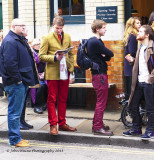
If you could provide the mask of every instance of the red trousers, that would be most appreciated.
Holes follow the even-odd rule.
[[[69,79],[67,80],[49,80],[47,81],[48,87],[48,97],[47,102],[48,116],[48,120],[51,126],[59,124],[60,126],[66,124],[66,105],[68,93]],[[56,112],[55,104],[56,102],[56,97],[57,99],[57,115]]]
[[[103,119],[104,111],[106,107],[108,96],[108,76],[105,74],[98,75],[100,74],[96,75],[92,75],[92,83],[95,90],[96,91],[97,99],[95,110],[93,121],[93,128],[94,130],[98,130],[102,128],[103,126]]]

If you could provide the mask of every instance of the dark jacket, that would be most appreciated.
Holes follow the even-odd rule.
[[[31,50],[28,44],[26,44],[25,38],[18,35],[11,31],[9,31],[9,32],[4,39],[1,45],[0,52],[0,69],[4,86],[6,86],[22,81],[25,85],[32,86],[39,84],[36,68],[35,70],[35,64]]]
[[[128,39],[128,43],[125,47],[125,56],[124,57],[128,54],[129,54],[133,57],[135,58],[136,56],[137,47],[138,43],[136,39],[135,35],[131,34],[130,35]],[[128,62],[129,61],[125,59],[124,62],[124,75],[127,76],[132,76],[132,71],[133,65],[132,65]]]
[[[106,61],[108,61],[115,55],[110,50],[106,48],[102,40],[95,37],[92,38],[91,37],[88,41],[87,48],[87,54],[90,59],[94,62],[98,64],[100,69],[99,68],[99,73],[98,72],[97,70],[92,70],[92,74],[95,75],[95,74],[107,74],[107,65]],[[105,56],[104,58],[101,54],[104,54]]]
[[[147,64],[147,65],[149,72],[148,82],[146,83],[151,84],[153,84],[154,82],[154,68],[153,66],[151,70],[151,67],[149,67],[151,64],[150,57],[153,57],[154,55],[154,42],[151,40],[150,40],[147,47],[145,51],[145,61]],[[129,103],[128,103],[129,105],[131,101],[134,94],[135,88],[138,81],[139,67],[139,61],[140,47],[137,51],[135,61],[133,66],[132,77],[131,93],[130,97],[129,98]]]

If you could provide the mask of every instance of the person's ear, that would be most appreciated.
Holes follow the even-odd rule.
[[[98,28],[96,28],[96,32],[99,32],[100,29]]]
[[[144,35],[147,37],[145,38],[149,38],[149,34]]]
[[[15,30],[15,25],[14,26],[13,24],[12,29]]]

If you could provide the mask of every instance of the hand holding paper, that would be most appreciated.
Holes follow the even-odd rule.
[[[71,51],[73,51],[71,50],[75,47],[69,47],[69,48],[62,50],[57,50],[55,54],[61,54],[62,55],[67,53]]]
[[[59,61],[62,59],[64,54],[62,54],[56,53],[56,59]]]

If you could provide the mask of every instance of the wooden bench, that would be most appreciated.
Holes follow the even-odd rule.
[[[69,84],[69,88],[93,88],[93,87],[92,83],[71,83],[73,84]],[[115,83],[109,83],[109,87],[107,88],[111,88],[115,86]]]

